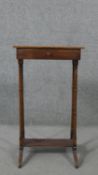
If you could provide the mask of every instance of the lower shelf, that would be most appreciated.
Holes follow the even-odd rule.
[[[36,147],[40,146],[41,147],[72,147],[73,144],[71,143],[73,143],[71,139],[39,139],[29,138],[25,138],[24,140],[23,138],[22,145],[25,147],[31,147],[35,146]]]

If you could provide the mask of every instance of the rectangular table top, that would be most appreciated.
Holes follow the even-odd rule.
[[[17,49],[17,59],[34,59],[51,60],[78,60],[80,59],[81,49],[85,48],[84,47],[74,46],[21,46],[15,45],[17,46],[12,46]]]
[[[54,45],[50,46],[46,45],[48,46],[33,46],[27,45],[29,46],[23,45],[15,45],[12,47],[19,49],[27,49],[25,48],[30,49],[84,49],[84,47],[80,46],[59,46],[55,45],[53,46]]]

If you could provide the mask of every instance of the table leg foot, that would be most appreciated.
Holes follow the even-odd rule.
[[[79,161],[77,153],[77,147],[75,146],[76,147],[72,147],[73,155],[75,164],[75,168],[79,168]]]
[[[23,148],[20,148],[19,151],[19,161],[18,164],[19,162],[18,167],[19,168],[23,167],[22,166],[23,154]]]

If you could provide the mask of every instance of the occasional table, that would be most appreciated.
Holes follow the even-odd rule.
[[[16,47],[16,57],[18,61],[19,73],[19,132],[19,168],[22,166],[23,152],[24,147],[70,147],[72,148],[75,165],[76,168],[80,167],[79,166],[79,162],[77,154],[77,86],[78,66],[78,61],[80,60],[81,54],[81,49],[84,47],[75,47],[49,46],[14,46],[15,49]],[[24,60],[49,60],[68,60],[72,61],[72,103],[71,122],[71,129],[70,138],[68,139],[54,139],[48,138],[50,139],[32,138],[26,138],[25,135],[25,130],[24,111],[24,95],[23,76],[23,64]]]

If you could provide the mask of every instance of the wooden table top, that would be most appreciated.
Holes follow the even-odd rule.
[[[55,46],[57,45],[51,46],[31,46],[27,45],[29,46],[23,45],[15,45],[12,47],[19,49],[84,49],[84,47],[80,46]]]

